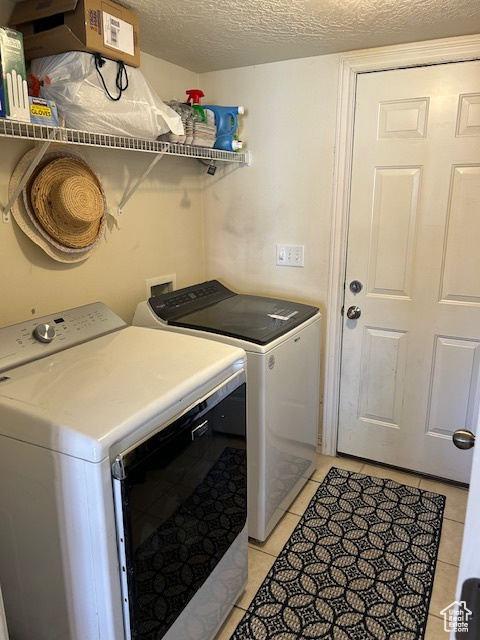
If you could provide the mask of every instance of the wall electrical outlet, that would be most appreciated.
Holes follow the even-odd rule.
[[[279,266],[283,266],[304,267],[304,245],[276,245],[276,264]]]

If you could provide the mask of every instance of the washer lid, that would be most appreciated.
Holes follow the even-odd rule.
[[[318,308],[303,304],[272,298],[250,295],[238,294],[227,298],[205,308],[169,321],[169,325],[202,330],[213,333],[229,336],[262,345],[268,344],[280,336],[288,332],[318,312]]]
[[[242,349],[204,339],[171,332],[164,332],[138,327],[128,327],[2,373],[0,385],[0,434],[93,462],[98,462],[107,456],[112,445],[135,432],[139,439],[148,434],[141,427],[154,418],[160,426],[180,413],[244,366],[247,357]]]

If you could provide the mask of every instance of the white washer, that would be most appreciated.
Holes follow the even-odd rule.
[[[240,349],[196,338],[129,327],[103,304],[97,303],[0,329],[0,577],[10,637],[25,640],[116,640],[138,637],[171,640],[204,640],[214,636],[247,582],[247,558],[245,432],[239,433],[242,406],[245,427],[245,353]],[[221,545],[215,547],[219,522],[211,533],[212,511],[223,515]],[[226,520],[232,494],[237,506],[235,522]],[[230,434],[229,421],[234,412],[236,435]],[[208,558],[199,547],[203,542],[208,546]],[[168,596],[164,587],[170,586],[176,597]]]
[[[132,324],[204,337],[239,347],[246,351],[248,364],[247,384],[248,520],[249,536],[261,541],[266,539],[315,469],[318,436],[320,369],[321,316],[316,307],[278,299],[234,293],[217,280],[213,280],[151,298],[138,304]]]

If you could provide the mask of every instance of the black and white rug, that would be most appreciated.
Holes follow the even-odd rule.
[[[320,486],[290,538],[279,555],[233,635],[231,640],[298,640],[317,639],[340,640],[423,640],[431,596],[445,503],[444,496],[403,485],[391,480],[377,478],[332,468]]]

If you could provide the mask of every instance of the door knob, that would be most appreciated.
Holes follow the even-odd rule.
[[[352,306],[348,308],[347,313],[347,317],[350,319],[358,319],[361,315],[361,309],[357,306]]]
[[[459,429],[454,432],[452,438],[453,442],[457,448],[464,450],[472,448],[475,444],[475,436],[470,430]]]

